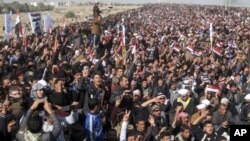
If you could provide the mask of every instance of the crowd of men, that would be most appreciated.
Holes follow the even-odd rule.
[[[68,141],[171,141],[229,141],[230,125],[236,124],[243,125],[250,125],[250,76],[249,68],[250,56],[249,50],[250,42],[250,10],[246,8],[226,8],[217,6],[173,5],[146,5],[140,8],[102,18],[101,11],[96,5],[93,9],[94,20],[82,23],[74,23],[61,27],[57,27],[50,33],[28,35],[27,37],[13,38],[0,43],[0,76],[1,80],[0,97],[0,140],[9,141]]]

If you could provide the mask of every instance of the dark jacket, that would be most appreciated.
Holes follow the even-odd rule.
[[[0,131],[0,139],[5,140],[3,141],[7,141],[8,136],[7,133],[7,123],[6,116],[5,115],[1,115],[0,118],[0,128],[1,126]]]
[[[157,140],[154,138],[158,135],[159,131],[158,127],[149,126],[149,128],[148,126],[144,132],[144,136],[143,141],[152,141]]]
[[[121,87],[119,85],[116,90],[111,94],[110,101],[109,99],[110,104],[114,104],[117,98],[122,95],[125,90]]]
[[[214,132],[210,135],[204,132],[202,128],[199,128],[201,127],[197,125],[195,126],[194,124],[192,127],[191,125],[191,130],[196,140],[197,141],[218,141],[216,140],[217,138],[217,133]]]
[[[94,85],[93,83],[90,83],[87,88],[85,95],[84,101],[84,105],[83,110],[86,115],[89,110],[88,103],[89,99],[96,99],[100,102],[102,102],[103,98],[103,97],[105,94],[105,90],[101,88],[102,89],[97,89]]]

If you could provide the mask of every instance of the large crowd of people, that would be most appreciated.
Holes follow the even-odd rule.
[[[0,140],[9,141],[119,141],[229,141],[230,125],[250,125],[250,74],[249,70],[250,54],[250,10],[246,8],[227,8],[216,6],[182,5],[172,4],[170,5],[146,5],[140,8],[102,18],[98,6],[93,7],[94,19],[83,23],[73,23],[63,27],[57,26],[51,33],[33,34],[0,42],[0,76],[1,80],[0,97]]]

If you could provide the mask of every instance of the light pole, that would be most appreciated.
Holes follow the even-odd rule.
[[[224,6],[227,11],[229,4],[229,0],[224,0]]]

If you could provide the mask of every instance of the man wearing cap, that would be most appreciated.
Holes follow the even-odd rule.
[[[194,113],[191,117],[191,121],[192,125],[196,125],[200,123],[201,123],[202,120],[204,120],[209,112],[208,108],[207,110],[207,105],[202,103],[196,106],[198,110],[198,112]]]
[[[32,91],[34,92],[32,96],[34,100],[35,99],[41,99],[45,97],[45,91],[44,90],[45,86],[43,84],[39,83],[35,83],[32,87]]]
[[[160,105],[156,104],[155,104],[151,106],[150,111],[151,115],[154,117],[156,124],[158,127],[163,127],[167,125],[165,124],[167,124],[165,115],[164,111],[161,110]]]
[[[185,89],[182,89],[177,92],[181,95],[174,101],[174,105],[178,102],[182,103],[183,104],[183,108],[184,112],[186,112],[190,115],[192,115],[194,111],[194,107],[195,105],[194,100],[190,97],[188,96],[189,90]]]

